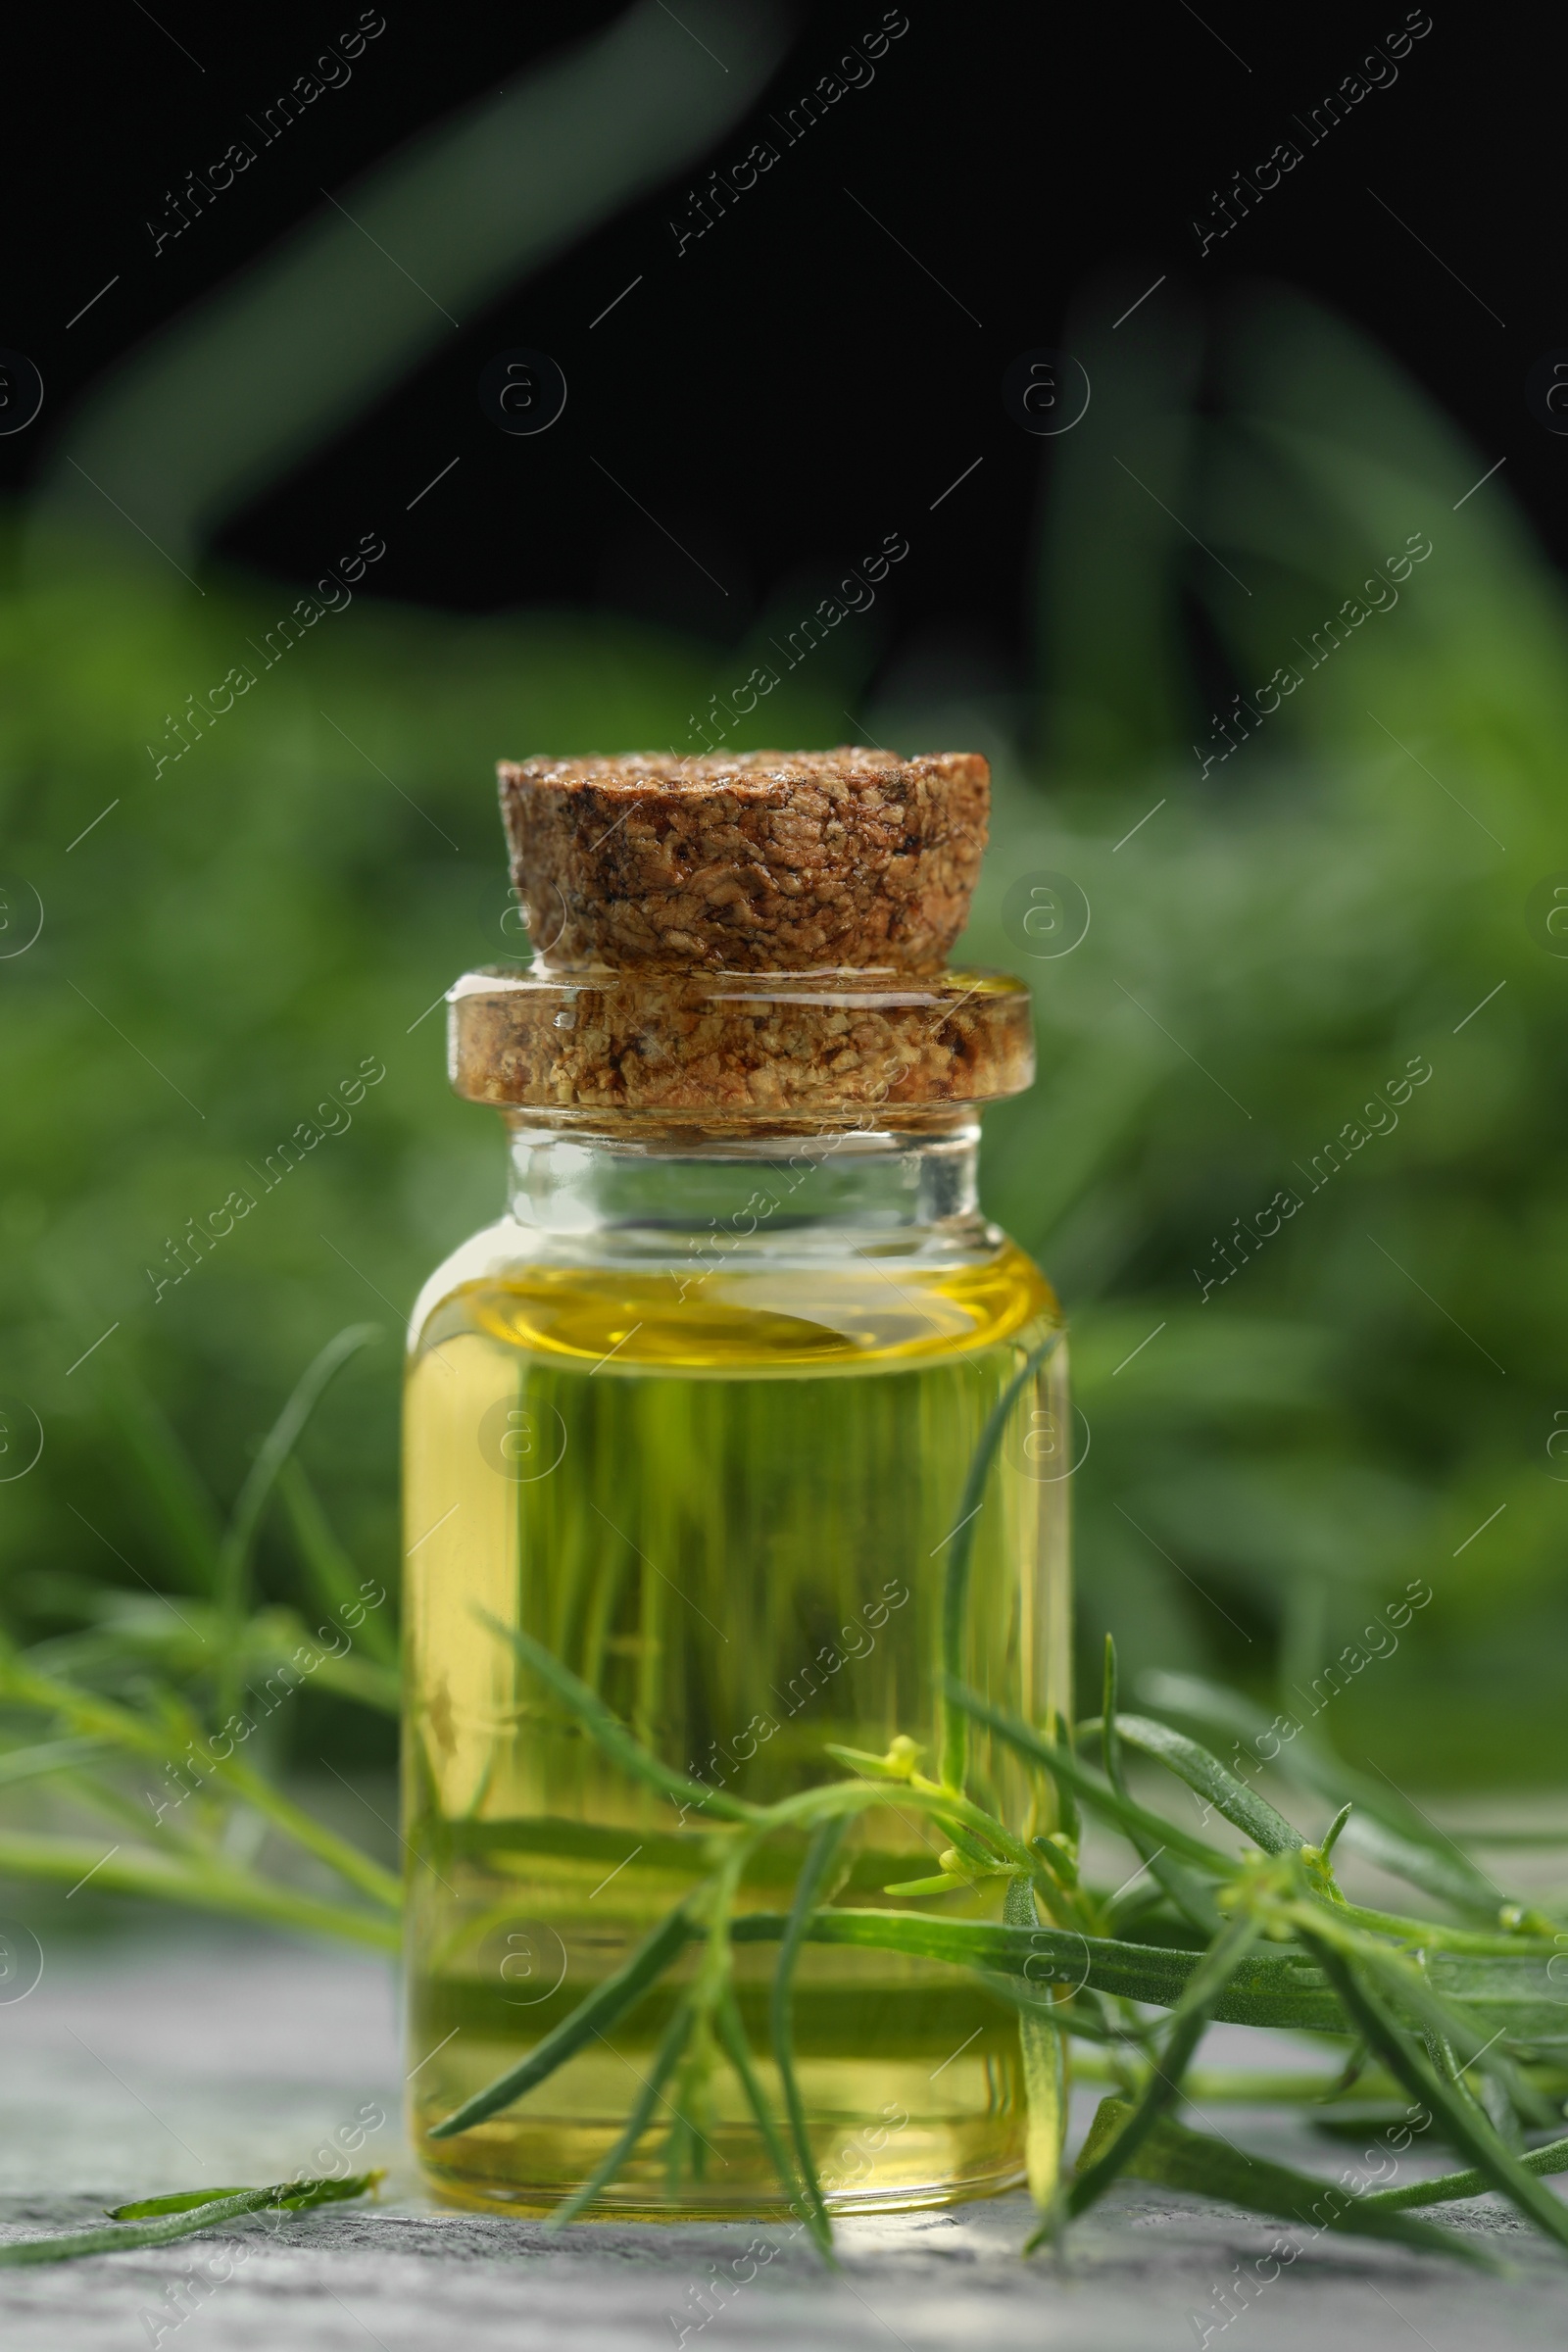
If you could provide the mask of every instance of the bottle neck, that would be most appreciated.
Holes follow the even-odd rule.
[[[542,1245],[570,1246],[591,1239],[615,1253],[665,1252],[676,1238],[712,1234],[726,1250],[783,1255],[828,1248],[972,1249],[989,1239],[977,1203],[978,1121],[945,1122],[937,1132],[849,1127],[819,1132],[685,1137],[663,1128],[656,1140],[614,1128],[564,1130],[542,1126],[523,1113],[509,1117],[509,1213]]]

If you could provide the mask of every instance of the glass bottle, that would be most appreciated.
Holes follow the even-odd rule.
[[[427,1283],[412,1317],[405,1444],[411,2132],[433,2187],[458,2202],[542,2212],[573,2190],[614,2141],[669,2015],[669,1981],[518,2102],[456,2137],[430,2141],[429,2128],[525,2055],[706,1872],[710,1825],[612,1767],[495,1629],[519,1625],[566,1662],[669,1767],[760,1803],[840,1774],[824,1742],[882,1753],[901,1733],[932,1749],[943,1563],[970,1458],[989,1411],[1060,1316],[1042,1274],[976,1207],[977,1109],[1032,1076],[1029,998],[1018,982],[941,966],[963,918],[985,832],[985,762],[847,752],[685,761],[646,759],[502,769],[514,876],[541,956],[529,969],[468,974],[450,995],[453,1083],[502,1110],[510,1140],[508,1213],[461,1247]],[[1023,2102],[1014,2013],[964,1971],[891,1953],[808,1944],[796,1980],[797,2065],[829,2203],[861,2212],[924,2206],[1009,2186],[1022,2177]],[[1066,1349],[1057,1346],[1017,1395],[974,1532],[965,1671],[997,1702],[1045,1722],[1070,1706]],[[702,2177],[682,2180],[673,2211],[733,2216],[782,2212],[784,2199],[737,2084],[717,2075],[700,2128]],[[884,1888],[934,1874],[944,1838],[889,1796],[851,1837],[835,1901],[902,1908]],[[1006,1751],[975,1738],[969,1786],[1026,1834],[1047,1830]],[[593,2210],[627,2215],[671,2212],[659,2127]],[[737,1945],[737,1994],[758,2069],[778,2105],[765,2027],[770,1947]],[[784,1908],[800,1852],[765,1848],[741,1908]],[[948,1916],[997,1916],[1000,1897],[984,1889],[942,1897]]]

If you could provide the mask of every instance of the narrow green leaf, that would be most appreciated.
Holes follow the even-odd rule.
[[[481,1608],[474,1609],[475,1617],[518,1654],[583,1726],[602,1751],[625,1772],[684,1808],[738,1821],[756,1820],[760,1809],[720,1790],[690,1781],[664,1765],[638,1741],[630,1730],[586,1684],[532,1636],[518,1628],[507,1626]]]
[[[1491,2185],[1500,2190],[1551,2237],[1568,2247],[1568,2209],[1537,2180],[1504,2145],[1471,2100],[1450,2086],[1423,2056],[1418,2056],[1394,2013],[1386,2007],[1382,1997],[1327,1936],[1303,1933],[1303,1940],[1314,1948],[1348,2014],[1387,2067],[1413,2096],[1433,2113],[1453,2144],[1472,2158]]]
[[[1256,2103],[1302,2105],[1321,2110],[1328,2101],[1348,2100],[1348,2106],[1333,2120],[1318,2111],[1309,2119],[1316,2130],[1339,2129],[1348,2137],[1403,2120],[1407,2111],[1403,2104],[1390,2110],[1388,2102],[1397,2088],[1378,2068],[1353,2090],[1348,2090],[1344,2068],[1327,2075],[1300,2069],[1277,2070],[1262,2068],[1194,2066],[1188,2073],[1189,2095],[1195,2104]]]
[[[1539,1965],[1552,1956],[1553,1934],[1498,1926],[1488,1932],[1469,1927],[1451,1927],[1423,1917],[1378,1910],[1347,1901],[1336,1905],[1347,1922],[1379,1936],[1393,1937],[1402,1945],[1427,1951],[1433,1958],[1462,1955],[1505,1961],[1521,1960]]]
[[[41,1674],[24,1658],[0,1655],[0,1690],[27,1704],[50,1708],[81,1731],[98,1736],[163,1768],[187,1744],[199,1749],[208,1778],[237,1791],[245,1801],[388,1911],[399,1912],[402,1899],[401,1882],[365,1852],[318,1822],[235,1753],[220,1756],[183,1699],[167,1690],[159,1693],[161,1721],[60,1680]],[[231,1663],[243,1674],[244,1650],[235,1649]]]
[[[1140,1695],[1165,1711],[1247,1740],[1259,1762],[1266,1753],[1271,1770],[1298,1787],[1338,1805],[1350,1800],[1357,1808],[1345,1833],[1345,1842],[1373,1863],[1478,1922],[1494,1922],[1500,1902],[1497,1889],[1459,1849],[1412,1813],[1394,1819],[1388,1790],[1347,1766],[1303,1729],[1287,1739],[1277,1720],[1246,1698],[1196,1677],[1156,1671],[1140,1677]]]
[[[773,1973],[770,2003],[770,2042],[783,2092],[791,2134],[804,2186],[808,2225],[825,2254],[832,2249],[832,2224],[820,2187],[806,2113],[794,2063],[794,1979],[801,1946],[808,1934],[849,1824],[841,1819],[824,1822],[813,1835],[801,1870]]]
[[[545,2229],[561,2229],[572,2221],[612,2183],[629,2160],[653,2119],[655,2105],[660,2102],[663,2085],[680,2061],[692,2031],[695,2016],[690,2000],[682,1999],[670,2019],[652,2067],[631,2109],[621,2133],[595,2170],[547,2218]]]
[[[1150,2078],[1117,2137],[1090,2166],[1081,2163],[1067,2200],[1068,2213],[1077,2218],[1101,2198],[1179,2094],[1184,2075],[1208,2025],[1215,2004],[1259,1936],[1259,1923],[1245,1913],[1228,1924],[1200,1961],[1173,2015],[1165,2042],[1152,2062]]]
[[[1500,2028],[1513,2039],[1532,2042],[1568,2039],[1568,2020],[1559,1988],[1547,1975],[1553,1955],[1544,1948],[1506,1950],[1500,1937],[1479,1949],[1450,1948],[1440,1940],[1442,1931],[1433,1930],[1425,1951],[1425,1979],[1414,1983],[1401,1976],[1401,1992],[1443,2000],[1451,2031],[1454,2004],[1458,2006],[1487,2040]],[[1405,1953],[1375,1942],[1369,1948],[1380,1954],[1380,1965],[1401,1970],[1414,1967],[1407,1950],[1413,1939],[1409,1923],[1389,1932],[1402,1936]],[[1353,1929],[1362,1922],[1352,1906],[1335,1907],[1339,1917]],[[1471,2062],[1472,2051],[1466,2042],[1465,2063]],[[1320,1925],[1314,1912],[1307,1915],[1312,1925]]]
[[[1443,2067],[1456,2082],[1462,2068],[1480,2065],[1490,2077],[1511,2108],[1515,2106],[1538,2125],[1554,2125],[1561,2112],[1524,2081],[1513,2061],[1499,2045],[1503,2034],[1472,2014],[1431,1980],[1431,1971],[1406,1954],[1393,1950],[1370,1938],[1357,1944],[1360,1961],[1393,2002],[1418,2021],[1423,2032],[1444,2052]],[[1545,1967],[1536,1961],[1546,1993],[1553,1989],[1545,1980]],[[1468,2088],[1460,2083],[1461,2095],[1470,2096]],[[1355,1916],[1347,1906],[1347,1919]]]
[[[1043,1863],[1048,1874],[1066,1894],[1075,1893],[1081,1883],[1077,1861],[1071,1845],[1058,1840],[1066,1835],[1062,1833],[1055,1836],[1036,1836],[1029,1840],[1030,1849]]]
[[[971,1968],[999,1970],[1042,1984],[1054,1984],[1175,2009],[1203,1955],[1175,1947],[1143,1945],[1043,1926],[1030,1930],[993,1922],[944,1919],[928,1914],[834,1906],[818,1911],[806,1932],[808,1941],[889,1950]],[[1348,2031],[1345,2014],[1316,1962],[1302,1951],[1275,1947],[1250,1954],[1212,2007],[1215,2021],[1341,2034]],[[749,1911],[735,1918],[731,1934],[736,1943],[777,1940],[786,1927],[783,1915]]]
[[[1472,2239],[1373,2207],[1373,2199],[1353,2197],[1338,2185],[1242,2152],[1163,2117],[1126,2163],[1127,2176],[1321,2230],[1394,2240],[1417,2251],[1446,2254],[1494,2273],[1502,2267],[1494,2256]],[[1079,2161],[1094,2167],[1122,2132],[1133,2112],[1129,2104],[1112,2098],[1102,2101]]]
[[[123,1846],[106,1857],[101,1846],[80,1838],[56,1838],[32,1832],[0,1831],[0,1874],[74,1885],[91,1873],[94,1886],[130,1895],[169,1901],[310,1935],[324,1935],[395,1952],[401,1944],[398,1921],[384,1914],[320,1900],[224,1861],[193,1858],[187,1849],[167,1851]]]
[[[1126,1791],[1120,1754],[1117,1721],[1118,1703],[1118,1668],[1113,1637],[1108,1632],[1105,1636],[1101,1729],[1102,1746],[1105,1775],[1118,1794],[1125,1795]],[[1081,1738],[1089,1727],[1080,1727]]]
[[[1071,1789],[1088,1805],[1136,1839],[1144,1838],[1219,1878],[1228,1879],[1234,1874],[1234,1862],[1200,1839],[1126,1796],[1119,1795],[1107,1781],[1082,1764],[1067,1748],[1054,1743],[1023,1722],[956,1681],[946,1691],[950,1708],[985,1725],[1007,1744]]]
[[[949,1827],[954,1849],[959,1857],[967,1860],[983,1871],[1004,1871],[1009,1866],[1002,1863],[995,1848],[987,1844],[969,1829],[956,1821]]]
[[[1065,2040],[1054,2003],[1046,1998],[1019,2002],[1018,2027],[1021,2064],[1026,2097],[1025,2167],[1030,2195],[1043,2221],[1054,2211],[1060,2180],[1061,2152],[1067,2118],[1067,2084]],[[1029,1929],[1040,1925],[1030,1882],[1018,1877],[1009,1882],[1004,1896],[1004,1923]]]
[[[1365,2205],[1388,2211],[1471,2198],[1494,2186],[1494,2181],[1479,2169],[1469,2169],[1396,2187],[1371,2192],[1362,2200]],[[1525,2171],[1538,2177],[1552,2176],[1568,2172],[1568,2137],[1562,2137],[1519,2155],[1517,2161]]]
[[[396,1721],[402,1714],[402,1684],[398,1672],[371,1659],[346,1654],[339,1657],[324,1656],[313,1675],[317,1690],[329,1690]]]
[[[352,2200],[379,2183],[386,2176],[386,2168],[378,2168],[365,2175],[338,2180],[321,2178],[294,2183],[290,2193],[279,2200],[279,2209],[288,2212],[309,2210],[320,2205]]]
[[[1211,1941],[1224,1923],[1207,1883],[1187,1864],[1155,1848],[1145,1853],[1149,1840],[1141,1838],[1134,1840],[1147,1863],[1150,1878],[1171,1903],[1189,1927],[1206,1942]],[[1130,1897],[1136,1897],[1136,1884],[1123,1891]]]
[[[187,2213],[219,2200],[251,2195],[254,2191],[243,2184],[186,2192],[178,2192],[104,2209],[109,2219],[116,2222],[135,2221],[167,2214]]]
[[[1163,1764],[1264,1852],[1287,1852],[1298,1849],[1304,1842],[1300,1834],[1268,1803],[1246,1787],[1210,1751],[1168,1727],[1144,1717],[1123,1715],[1116,1720],[1116,1735],[1129,1745]]]
[[[1334,1848],[1349,1822],[1354,1809],[1353,1802],[1347,1800],[1336,1813],[1320,1842],[1318,1850],[1322,1861],[1326,1864],[1330,1861]]]
[[[1134,2025],[1109,2025],[1097,1996],[1082,1990],[1074,1997],[1053,2000],[1049,1986],[1032,1984],[1024,1979],[982,1968],[974,1971],[977,1981],[1005,2003],[1019,2010],[1037,2010],[1047,2013],[1065,2037],[1120,2049],[1137,2049],[1147,2046],[1149,2034]]]
[[[312,1481],[296,1456],[291,1456],[280,1466],[276,1485],[317,1595],[328,1611],[335,1611],[356,1643],[383,1668],[396,1671],[400,1660],[395,1619],[366,1607],[358,1570],[336,1536]],[[359,1611],[358,1623],[348,1623]]]
[[[1075,1795],[1069,1785],[1059,1781],[1055,1785],[1059,1827],[1076,1856],[1082,1840],[1082,1824]],[[1053,1713],[1051,1721],[1052,1736],[1056,1745],[1072,1751],[1074,1744],[1073,1728],[1058,1711]]]
[[[663,2169],[666,2198],[673,2204],[679,2201],[687,2180],[696,2185],[706,2180],[709,2156],[718,2154],[708,2133],[717,2126],[714,2084],[718,2048],[711,2027],[712,2008],[719,1988],[711,1981],[705,1986],[700,1979],[692,2000],[692,2027],[673,2078],[669,2128],[665,2137]]]
[[[806,2220],[825,2259],[836,2267],[831,2240],[831,2230],[812,2163],[803,2191],[755,2069],[732,1988],[726,1984],[715,2005],[714,2020],[718,2040],[742,2086],[780,2182],[786,2203]]]
[[[1158,1886],[1208,1943],[1220,1933],[1224,1923],[1207,1886],[1185,1864],[1166,1850],[1166,1840],[1127,1832],[1153,1883]],[[1128,1800],[1120,1749],[1117,1707],[1118,1672],[1113,1639],[1106,1635],[1102,1715],[1098,1722],[1078,1726],[1080,1739],[1100,1734],[1107,1780],[1121,1799]]]
[[[261,1446],[240,1491],[220,1546],[216,1594],[229,1628],[229,1641],[237,1645],[239,1629],[245,1617],[251,1556],[262,1513],[277,1477],[331,1379],[358,1351],[381,1338],[380,1326],[362,1324],[347,1327],[327,1343],[305,1371]],[[220,1704],[232,1707],[239,1689],[237,1661],[229,1654],[220,1664],[226,1696]]]
[[[970,1567],[976,1536],[976,1519],[983,1506],[985,1486],[1002,1441],[1007,1419],[1026,1385],[1064,1336],[1059,1328],[1030,1352],[990,1412],[972,1455],[958,1504],[945,1567],[942,1619],[942,1657],[945,1673],[955,1684],[962,1681],[964,1672],[964,1638]],[[942,1713],[941,1782],[956,1793],[962,1791],[966,1767],[967,1728],[963,1713],[945,1700]]]
[[[219,1589],[218,1557],[221,1539],[218,1508],[206,1486],[145,1382],[120,1369],[111,1351],[94,1359],[93,1386],[116,1438],[142,1480],[175,1558],[181,1562],[191,1588],[212,1596]]]
[[[386,2176],[382,2169],[342,2181],[294,2181],[220,2194],[192,2204],[180,2198],[175,2209],[140,2220],[0,2243],[0,2267],[24,2267],[167,2244],[252,2213],[363,2195]]]
[[[396,1916],[402,1913],[403,1883],[360,1848],[325,1826],[284,1794],[269,1778],[248,1766],[238,1755],[215,1763],[214,1774],[296,1843],[325,1863],[359,1890]]]
[[[40,1670],[33,1652],[22,1653],[8,1647],[0,1636],[0,1695],[18,1704],[56,1715],[79,1735],[102,1740],[160,1765],[170,1760],[171,1724],[156,1721],[96,1692]],[[183,1709],[180,1716],[199,1732],[196,1719]]]
[[[1495,1924],[1501,1908],[1498,1891],[1462,1853],[1413,1839],[1366,1805],[1363,1796],[1350,1798],[1356,1807],[1341,1836],[1343,1843],[1381,1870],[1398,1878],[1476,1923]]]
[[[288,2186],[288,2193],[280,2194],[276,2188],[260,2191],[242,2186],[178,2192],[106,2210],[110,2219],[120,2223],[167,2214],[187,2213],[220,2199],[262,2194],[275,2200],[275,2210],[297,2211],[330,2203],[355,2200],[385,2178],[385,2167],[360,2176],[307,2178]]]
[[[566,2018],[537,2044],[529,2056],[466,2100],[460,2108],[430,2129],[430,2138],[453,2137],[509,2105],[549,2075],[630,2007],[665,1970],[696,1932],[684,1903],[676,1906],[618,1970],[590,1992]]]
[[[94,1737],[57,1740],[12,1749],[0,1754],[0,1787],[55,1772],[63,1772],[100,1760],[110,1751],[106,1742]]]

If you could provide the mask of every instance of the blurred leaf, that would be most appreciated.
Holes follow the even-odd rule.
[[[1446,2253],[1493,2271],[1500,2267],[1489,2250],[1433,2225],[1411,2224],[1399,2229],[1400,2214],[1370,2208],[1373,2200],[1352,2198],[1335,2184],[1234,2149],[1229,2143],[1165,2120],[1158,2121],[1126,2166],[1130,2176],[1183,2191],[1272,2214],[1281,2220],[1402,2242],[1416,2250]],[[1102,2100],[1079,2164],[1100,2162],[1133,2114],[1125,2101]]]
[[[335,196],[318,216],[125,364],[72,423],[72,451],[48,482],[46,514],[103,528],[109,493],[182,564],[235,508],[322,442],[453,331],[566,245],[701,152],[747,110],[783,53],[784,21],[774,6],[693,0],[684,26],[652,0],[639,0],[610,26],[532,72],[514,90],[481,100]],[[716,73],[692,19],[724,58]]]

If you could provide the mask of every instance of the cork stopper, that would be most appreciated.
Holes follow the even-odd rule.
[[[710,1129],[930,1120],[1021,1091],[1034,1075],[1029,991],[998,974],[949,972],[943,961],[964,924],[986,838],[990,771],[979,754],[917,757],[857,748],[683,759],[664,755],[502,763],[498,772],[513,878],[536,951],[530,967],[470,972],[448,995],[452,1085],[466,1099],[578,1123],[636,1113],[649,1133],[696,1121]]]
[[[936,754],[907,760],[875,748],[845,747],[829,752],[766,752],[695,758],[653,755],[500,763],[500,790],[514,881],[537,954],[556,972],[589,967],[774,972],[877,967],[914,975],[937,971],[963,926],[986,840],[990,769],[977,754]]]
[[[942,972],[934,980],[857,986],[841,978],[671,975],[649,970],[584,975],[542,974],[489,970],[466,974],[449,993],[449,1066],[454,1089],[469,1101],[584,1116],[622,1111],[743,1121],[761,1115],[779,1123],[849,1119],[871,1110],[890,1122],[1018,1094],[1033,1081],[1033,1021],[1029,993],[1022,983],[996,974]]]

